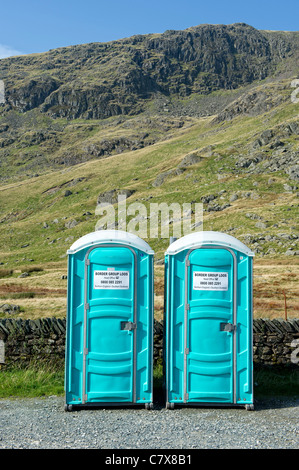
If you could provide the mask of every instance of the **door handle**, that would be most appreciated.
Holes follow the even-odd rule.
[[[137,324],[133,322],[129,321],[128,322],[124,321],[122,321],[121,324],[121,330],[126,330],[131,331],[137,328]]]
[[[220,331],[223,331],[232,332],[236,331],[237,327],[237,325],[227,322],[227,323],[222,322],[224,323],[220,323]]]

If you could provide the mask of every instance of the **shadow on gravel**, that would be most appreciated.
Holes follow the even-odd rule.
[[[261,396],[254,399],[254,411],[259,411],[269,409],[278,409],[282,408],[299,407],[299,396]],[[192,409],[237,409],[245,411],[245,407],[240,405],[214,405],[206,405],[202,404],[194,405],[176,405],[174,409],[181,409],[185,408]],[[157,390],[154,393],[154,410],[160,410],[166,408],[165,399],[163,391]]]
[[[290,408],[299,408],[298,379],[298,371],[271,368],[269,369],[261,369],[261,373],[256,374],[255,379],[254,402],[254,410],[249,410],[252,412],[274,409]],[[238,410],[247,412],[244,405],[224,405],[211,404],[207,405],[203,404],[176,404],[174,409],[181,410],[185,409],[192,410],[209,409]],[[162,378],[154,379],[153,396],[153,403],[150,410],[162,410],[166,408],[165,394],[162,383]],[[77,411],[89,409],[97,410],[106,409],[115,410],[130,409],[141,410],[146,408],[144,404],[112,405],[104,405],[97,404],[93,405],[73,406],[72,411]],[[258,380],[259,384],[255,381]]]
[[[264,397],[266,398],[259,398],[254,401],[254,409],[252,413],[265,410],[288,408],[299,408],[299,398],[295,397],[284,397],[270,398]],[[248,412],[243,405],[217,405],[191,404],[183,405],[176,404],[174,410],[181,410],[186,409],[190,410],[221,410],[238,410]],[[92,405],[74,406],[73,409],[67,411],[77,411],[75,412],[90,410],[126,410],[131,409],[140,410],[144,410],[146,406],[137,404],[138,405],[120,405],[116,406],[110,405]],[[165,400],[163,396],[156,396],[154,399],[153,406],[151,410],[160,411],[166,408]]]
[[[299,397],[285,396],[283,397],[260,397],[255,400],[255,410],[275,409],[286,408],[295,407],[293,408],[299,407]]]

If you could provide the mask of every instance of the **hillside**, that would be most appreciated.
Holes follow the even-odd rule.
[[[135,37],[106,44],[93,44],[60,49],[43,54],[0,60],[0,79],[7,73],[7,103],[1,108],[0,127],[0,160],[1,168],[0,205],[0,295],[3,301],[23,306],[20,316],[37,315],[41,310],[47,314],[62,315],[65,308],[66,281],[60,277],[66,273],[66,251],[75,239],[95,229],[99,217],[96,213],[97,202],[107,200],[125,190],[129,196],[126,204],[137,202],[143,203],[150,215],[150,203],[204,203],[204,230],[218,230],[233,234],[256,252],[255,314],[284,314],[282,289],[287,291],[290,316],[298,316],[299,239],[298,196],[299,192],[298,105],[291,100],[291,82],[297,75],[298,33],[262,32],[243,24],[227,26],[202,25],[185,31]],[[160,236],[147,240],[156,252],[156,262],[162,259],[169,240]],[[157,309],[162,309],[163,268],[157,263]],[[102,107],[103,93],[98,90],[100,84],[113,95]],[[134,75],[138,69],[148,81]],[[22,270],[30,275],[19,279]],[[117,89],[119,107],[115,109]],[[45,81],[47,76],[58,82]],[[98,111],[105,109],[105,118]],[[148,90],[146,97],[140,88]],[[129,57],[133,68],[128,67]]]
[[[251,244],[256,234],[265,235],[265,230],[272,235],[282,232],[291,233],[293,238],[298,231],[298,144],[299,126],[297,117],[298,106],[289,99],[289,80],[258,86],[254,91],[244,95],[235,102],[234,109],[242,103],[249,102],[254,106],[253,96],[268,95],[274,104],[268,111],[251,116],[249,110],[246,114],[234,116],[229,120],[221,114],[200,119],[188,118],[181,126],[170,132],[167,139],[143,148],[85,162],[28,179],[0,186],[1,207],[0,211],[1,261],[9,261],[27,254],[37,262],[56,260],[64,253],[69,241],[65,242],[63,237],[69,235],[76,237],[93,230],[98,219],[95,211],[99,195],[114,190],[129,190],[133,194],[127,199],[128,204],[135,201],[144,203],[149,210],[149,204],[154,202],[179,203],[204,202],[205,229],[226,230]],[[278,238],[265,242],[262,250],[258,243],[257,251],[283,254],[291,245],[286,236],[283,242]],[[152,241],[153,248],[161,254],[168,240],[158,239]],[[71,229],[66,226],[70,219],[77,222]],[[230,113],[231,105],[223,114]],[[26,243],[29,247],[21,248]]]
[[[243,23],[230,25],[201,25],[182,31],[167,31],[162,34],[141,35],[107,43],[97,43],[66,47],[39,54],[15,57],[0,60],[0,78],[5,84],[5,104],[0,106],[0,150],[1,180],[5,181],[29,176],[109,155],[142,148],[167,138],[189,117],[196,118],[217,114],[261,81],[297,77],[299,52],[299,33],[259,31]],[[256,112],[266,110],[261,95]]]

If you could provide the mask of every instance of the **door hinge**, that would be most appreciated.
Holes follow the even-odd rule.
[[[186,310],[189,311],[190,309],[190,305],[188,302],[186,305]]]
[[[220,331],[223,331],[232,332],[236,331],[237,327],[237,325],[227,322],[228,323],[220,323]]]
[[[185,355],[189,355],[190,351],[189,348],[185,348]]]
[[[184,396],[184,401],[190,400],[189,399],[189,393],[185,393]]]
[[[85,310],[89,310],[90,308],[90,307],[89,303],[85,303]]]
[[[123,321],[121,323],[121,330],[126,330],[130,331],[135,329],[137,328],[137,324],[133,322],[127,321],[129,322]]]
[[[186,262],[186,266],[189,267],[190,266],[190,262],[189,258]]]
[[[84,348],[84,355],[87,355],[88,353],[88,349],[86,348]]]
[[[89,266],[90,264],[90,259],[87,259],[86,261],[86,265]]]

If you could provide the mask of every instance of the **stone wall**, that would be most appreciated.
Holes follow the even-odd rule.
[[[5,363],[20,361],[26,362],[32,359],[62,360],[64,360],[65,352],[66,319],[58,319],[53,317],[34,320],[10,319],[12,318],[0,319],[0,340],[4,340],[5,350]],[[298,367],[299,352],[296,355],[296,349],[299,348],[299,319],[295,319],[287,321],[277,319],[273,320],[263,319],[255,319],[253,322],[253,341],[254,365],[292,365]],[[154,328],[154,363],[162,362],[163,350],[163,324],[159,322],[155,321]]]
[[[287,365],[298,366],[299,356],[296,352],[296,349],[299,348],[299,319],[294,319],[287,321],[280,319],[275,319],[271,320],[265,319],[255,319],[253,322],[253,354],[254,364],[259,365],[265,365],[269,366],[274,365]]]
[[[66,319],[57,319],[53,317],[34,320],[10,319],[12,318],[0,319],[0,339],[4,340],[5,348],[5,363],[9,363],[19,361],[27,362],[32,359],[39,360],[46,359],[52,361],[63,360],[65,355]]]

